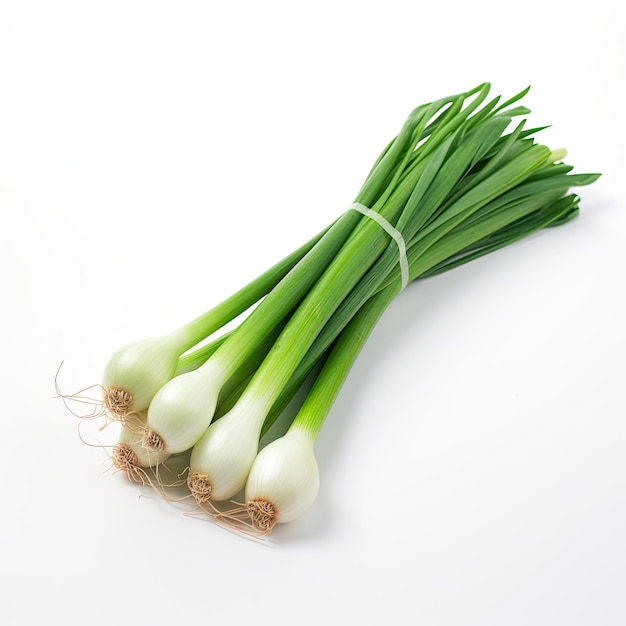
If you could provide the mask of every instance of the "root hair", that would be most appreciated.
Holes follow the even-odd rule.
[[[140,467],[139,461],[136,453],[130,445],[123,443],[118,443],[112,448],[111,457],[113,465],[116,469],[126,472],[129,479],[133,482],[139,482],[144,484],[147,477],[145,470]]]
[[[198,471],[192,471],[187,478],[187,484],[192,495],[196,502],[200,505],[211,500],[213,489],[210,479],[206,474]]]
[[[73,416],[83,420],[96,419],[107,415],[107,411],[104,402],[101,398],[103,390],[102,386],[98,384],[88,386],[73,393],[64,393],[61,389],[59,382],[59,375],[63,363],[61,363],[55,374],[54,379],[55,397],[61,399],[67,409]],[[86,413],[77,411],[74,407],[74,404],[85,405],[90,407],[90,411]],[[93,390],[98,390],[100,398],[92,397],[89,393]]]
[[[264,540],[267,533],[262,533],[250,523],[250,519],[244,503],[238,502],[232,500],[215,502],[209,500],[197,505],[196,509],[188,513],[189,516],[199,516],[208,517],[219,526],[224,529],[249,539]]]
[[[251,521],[253,527],[261,534],[270,534],[277,521],[277,512],[273,504],[265,500],[259,499],[251,500],[246,503],[246,509]]]
[[[131,409],[133,402],[133,395],[128,390],[116,387],[113,387],[104,391],[104,405],[112,415],[114,418],[123,419]]]
[[[73,416],[83,420],[91,420],[101,418],[106,419],[101,429],[102,430],[112,421],[124,421],[131,410],[133,398],[129,391],[114,388],[109,390],[98,384],[91,385],[72,393],[64,393],[61,389],[59,382],[59,376],[63,361],[59,366],[54,377],[55,397],[62,400],[66,408]],[[80,405],[90,407],[88,412],[78,411],[76,405]],[[91,392],[96,392],[98,397],[91,396]]]
[[[161,436],[150,428],[146,427],[144,430],[142,441],[142,445],[147,448],[153,451],[158,452],[165,452],[165,443]]]

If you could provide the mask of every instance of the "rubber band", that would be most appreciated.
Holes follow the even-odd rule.
[[[399,262],[402,284],[401,291],[405,289],[409,282],[409,269],[406,251],[406,245],[401,233],[394,228],[383,216],[369,208],[359,203],[353,203],[349,208],[357,211],[376,222],[380,226],[382,227],[397,244],[399,253]]]

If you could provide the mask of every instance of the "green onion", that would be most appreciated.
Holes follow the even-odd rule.
[[[122,418],[133,411],[147,411],[145,420],[126,437],[131,454],[138,447],[154,456],[138,464],[190,451],[187,485],[197,504],[230,499],[245,490],[245,506],[255,531],[269,533],[275,524],[295,520],[313,503],[320,483],[313,445],[357,356],[384,311],[407,283],[444,272],[511,244],[543,228],[566,223],[578,214],[579,198],[569,189],[594,183],[598,174],[571,174],[573,167],[562,162],[565,150],[552,150],[534,140],[542,127],[527,129],[525,119],[513,125],[513,118],[530,114],[520,103],[528,88],[502,103],[499,97],[488,100],[490,84],[483,84],[470,91],[419,106],[412,111],[396,137],[389,142],[372,167],[351,207],[315,238],[220,305],[173,333],[127,346],[113,356],[105,370],[106,405],[111,413]],[[262,447],[260,442],[309,379],[312,383],[286,433]],[[242,322],[218,338],[211,336],[247,310]]]

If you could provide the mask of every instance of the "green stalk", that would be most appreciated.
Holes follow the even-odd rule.
[[[501,230],[479,239],[454,255],[449,256],[444,260],[437,263],[421,274],[420,278],[432,276],[445,272],[518,241],[538,230],[563,224],[577,216],[580,198],[575,193],[559,199],[545,208],[517,221]]]
[[[326,234],[331,227],[325,229],[314,237],[242,288],[208,311],[186,324],[183,328],[188,339],[180,348],[182,354],[215,332],[256,303],[259,299],[265,296],[287,275],[295,265],[313,249]]]
[[[232,333],[234,331],[229,331],[217,338],[179,357],[178,364],[175,373],[176,376],[195,370],[207,361],[210,356],[215,353],[218,349]]]
[[[325,420],[358,355],[362,349],[380,318],[398,292],[398,288],[392,285],[384,289],[368,300],[345,328],[338,338],[307,396],[289,428],[291,430],[299,430],[306,433],[313,443],[316,438]]]

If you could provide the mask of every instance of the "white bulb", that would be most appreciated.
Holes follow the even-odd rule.
[[[120,417],[131,411],[143,411],[147,409],[152,399],[159,389],[174,376],[178,363],[180,352],[180,336],[174,333],[164,336],[141,340],[125,345],[113,354],[105,367],[102,382],[105,392],[105,404],[110,411]]]
[[[148,409],[147,428],[144,444],[155,449],[161,449],[171,454],[179,453],[189,449],[197,442],[206,430],[213,418],[221,386],[221,377],[216,374],[216,365],[209,360],[202,367],[174,378],[161,387],[154,397]]]
[[[256,527],[260,530],[270,530],[275,523],[285,523],[297,519],[308,509],[316,498],[319,486],[319,472],[311,441],[305,433],[297,430],[290,430],[286,434],[267,445],[258,455],[253,464],[246,484],[245,497],[248,510]]]
[[[212,424],[193,448],[190,461],[189,477],[202,477],[204,484],[208,485],[207,499],[216,500],[225,500],[233,497],[244,488],[251,465],[257,455],[260,431],[265,415],[262,404],[242,398],[228,413]]]

